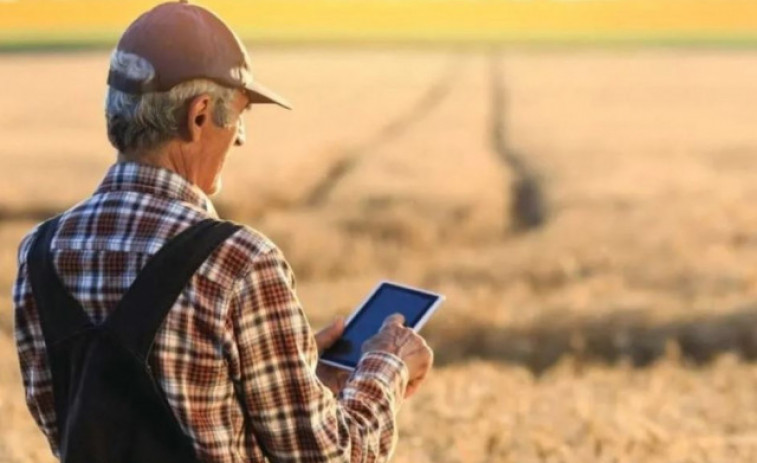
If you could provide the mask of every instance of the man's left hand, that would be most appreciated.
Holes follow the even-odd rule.
[[[319,362],[316,371],[316,375],[336,396],[343,387],[350,375],[349,371],[341,369]],[[332,346],[342,335],[344,330],[344,318],[338,317],[335,321],[315,334],[316,341],[319,355],[325,350]]]

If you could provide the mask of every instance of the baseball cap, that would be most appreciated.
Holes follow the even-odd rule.
[[[221,18],[205,8],[182,1],[161,3],[140,16],[126,29],[116,46],[117,50],[137,55],[149,61],[155,69],[155,77],[146,82],[131,79],[126,75],[110,69],[107,82],[109,86],[126,93],[135,94],[167,91],[179,83],[198,78],[210,79],[226,87],[237,88],[246,92],[251,103],[274,103],[291,110],[291,105],[283,98],[254,79],[248,54],[238,37],[224,22]]]

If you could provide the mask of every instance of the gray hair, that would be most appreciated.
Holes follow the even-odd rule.
[[[105,102],[105,109],[108,137],[112,145],[122,153],[154,149],[164,143],[180,135],[191,99],[202,94],[208,94],[214,100],[213,122],[219,127],[228,127],[232,125],[230,118],[231,106],[235,91],[206,79],[194,79],[177,85],[165,92],[155,92],[138,95],[128,94],[108,86]],[[130,79],[147,83],[155,78],[155,69],[147,60],[137,55],[116,50],[111,55],[110,68]]]

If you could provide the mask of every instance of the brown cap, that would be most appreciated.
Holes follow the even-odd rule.
[[[207,78],[227,87],[237,88],[246,91],[252,103],[274,103],[291,110],[290,104],[286,100],[253,79],[249,57],[239,38],[218,16],[207,9],[181,1],[160,4],[137,18],[127,29],[118,42],[117,50],[137,55],[147,60],[155,68],[155,78],[147,82],[136,81],[111,69],[108,78],[108,85],[125,93],[136,94],[167,91],[179,83],[197,78]]]

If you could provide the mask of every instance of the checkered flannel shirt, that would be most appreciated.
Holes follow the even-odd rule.
[[[274,461],[291,462],[363,462],[388,461],[398,440],[395,419],[407,382],[407,368],[399,358],[387,353],[367,353],[338,395],[334,395],[316,376],[317,348],[314,335],[295,292],[294,274],[278,248],[267,238],[247,226],[228,239],[205,261],[177,300],[156,337],[153,352],[154,374],[184,431],[191,437],[200,461],[216,463]],[[52,243],[54,265],[65,286],[97,324],[105,320],[150,257],[171,237],[204,218],[217,216],[209,198],[201,190],[170,170],[136,163],[118,163],[112,166],[93,195],[64,213]],[[54,408],[51,377],[42,334],[28,276],[26,258],[36,227],[20,243],[18,276],[14,286],[15,334],[28,407],[50,443],[53,453],[58,455],[58,428]]]

